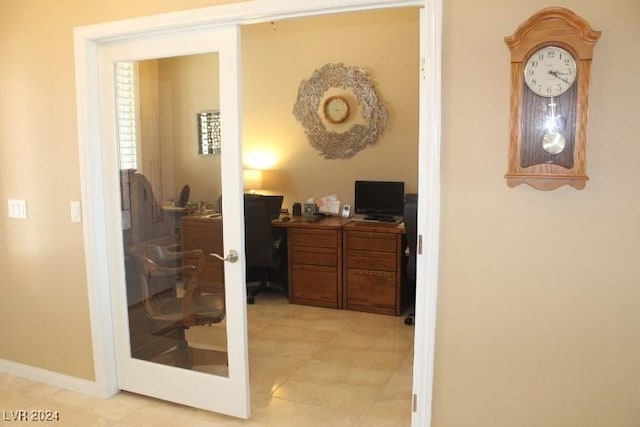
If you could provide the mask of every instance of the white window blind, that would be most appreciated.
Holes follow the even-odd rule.
[[[115,72],[116,80],[116,108],[117,134],[119,146],[119,151],[120,169],[137,169],[137,141],[136,118],[136,84],[135,67],[133,62],[120,62],[116,64]]]

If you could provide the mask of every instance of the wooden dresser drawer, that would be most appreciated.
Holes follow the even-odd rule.
[[[338,272],[336,268],[317,266],[295,265],[291,267],[292,282],[296,285],[292,288],[291,297],[291,302],[310,305],[338,308],[340,307],[340,301],[338,289]]]
[[[289,299],[292,303],[342,309],[344,304],[343,285],[343,226],[351,221],[347,218],[335,217],[327,217],[314,222],[307,221],[303,218],[293,218],[286,222],[276,223],[276,226],[287,228],[287,241],[289,284]]]
[[[291,246],[301,246],[319,248],[336,248],[338,244],[338,232],[334,230],[306,229],[292,229],[289,237]]]
[[[344,227],[343,280],[344,299],[343,304],[346,309],[392,315],[400,315],[402,311],[402,271],[403,265],[402,252],[404,248],[403,239],[403,230],[395,225],[372,224],[354,221]]]
[[[319,248],[309,247],[302,247],[292,246],[291,261],[292,265],[297,265],[301,264],[310,265],[328,266],[335,267],[338,265],[338,255],[336,247],[331,248],[317,247]]]
[[[395,272],[397,267],[396,262],[397,262],[395,253],[381,252],[376,252],[357,250],[349,250],[347,256],[347,268],[369,269],[373,270],[390,271]]]
[[[396,235],[389,233],[372,232],[362,231],[348,231],[347,241],[348,243],[347,249],[389,252],[396,252],[397,248]]]
[[[396,274],[389,272],[373,272],[369,270],[347,269],[347,296],[346,309],[377,312],[384,314],[396,314],[397,291]]]

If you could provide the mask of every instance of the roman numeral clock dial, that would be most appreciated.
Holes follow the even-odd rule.
[[[568,9],[554,7],[541,10],[519,26],[514,34],[504,39],[511,52],[511,107],[509,161],[508,171],[505,176],[510,187],[525,183],[539,190],[551,190],[566,184],[582,190],[588,178],[585,172],[588,98],[593,47],[600,36],[600,32],[592,30],[587,22]]]

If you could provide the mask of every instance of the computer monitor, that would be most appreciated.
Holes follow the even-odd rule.
[[[365,219],[382,220],[393,220],[395,216],[402,216],[403,212],[404,198],[404,182],[392,181],[363,181],[359,180],[355,182],[354,195],[355,213],[366,215]]]

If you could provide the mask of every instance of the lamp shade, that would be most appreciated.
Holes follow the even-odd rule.
[[[262,171],[255,169],[245,169],[243,172],[243,183],[245,191],[248,190],[252,193],[255,193],[255,190],[258,190],[262,188]]]

